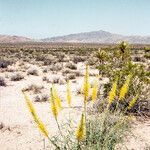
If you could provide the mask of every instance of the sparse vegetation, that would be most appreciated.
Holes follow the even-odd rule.
[[[68,69],[76,70],[77,68],[77,66],[72,62],[68,62],[65,67],[70,68]]]
[[[128,139],[130,127],[133,115],[147,116],[148,118],[150,109],[149,104],[149,85],[150,79],[149,68],[149,45],[130,45],[125,42],[115,45],[85,44],[74,44],[70,43],[66,44],[60,43],[34,43],[0,44],[0,71],[5,78],[0,77],[0,85],[2,90],[9,88],[14,90],[11,100],[15,100],[14,95],[18,90],[20,88],[24,87],[22,91],[30,111],[43,136],[51,142],[49,144],[47,140],[42,144],[42,136],[37,140],[34,134],[36,131],[32,125],[33,121],[29,122],[31,126],[27,126],[33,130],[31,130],[32,138],[36,139],[39,147],[41,149],[41,145],[45,145],[44,149],[72,149],[77,150],[82,149],[93,150],[97,149],[104,150],[112,150],[119,146],[123,147],[123,142],[126,137]],[[85,64],[89,65],[90,70],[84,73]],[[21,128],[22,134],[28,134],[25,126],[25,130]],[[16,102],[19,98],[19,105],[22,97],[19,97],[17,93]],[[97,75],[99,70],[100,79]],[[36,108],[39,113],[38,114],[35,110]],[[21,82],[11,82],[14,81],[20,81]],[[32,101],[28,98],[31,97]],[[84,84],[81,83],[83,80]],[[20,108],[25,108],[24,106]],[[29,142],[31,142],[29,137]]]
[[[4,78],[5,77],[1,77],[0,75],[0,86],[6,86],[6,82]]]
[[[10,80],[13,81],[19,81],[23,79],[24,77],[22,74],[18,73],[14,73],[10,76]]]
[[[32,85],[28,85],[28,86],[23,88],[24,93],[26,91],[33,91],[33,93],[41,93],[41,91],[44,87],[40,85],[36,84],[30,84]]]
[[[27,72],[27,75],[33,75],[38,76],[38,70],[35,68],[29,68]]]

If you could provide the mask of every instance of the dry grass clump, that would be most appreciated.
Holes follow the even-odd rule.
[[[61,63],[58,63],[51,65],[50,68],[51,71],[58,71],[62,70],[63,66]]]
[[[70,60],[71,59],[67,56],[66,56],[60,61],[63,62],[69,62]]]
[[[76,79],[76,74],[72,73],[70,75],[69,73],[66,77],[67,80],[71,80]]]
[[[48,77],[47,76],[43,76],[42,79],[42,80],[47,82],[48,84],[50,82]]]
[[[68,68],[64,68],[62,71],[62,75],[66,75],[72,73],[74,71]]]
[[[133,59],[133,61],[138,62],[142,62],[143,60],[143,58],[138,56],[135,56]]]
[[[77,64],[78,62],[82,62],[86,61],[86,57],[82,56],[74,56],[72,59],[73,62]]]
[[[43,73],[47,73],[49,70],[49,68],[48,67],[44,67],[42,70]]]
[[[77,69],[77,67],[73,62],[69,62],[67,63],[66,63],[65,67],[66,67],[70,69],[75,70]]]
[[[32,92],[36,94],[37,93],[41,93],[41,91],[44,87],[42,85],[32,84],[30,86],[29,84],[26,88],[25,86],[22,91],[26,92],[27,91],[34,91]]]
[[[55,83],[56,85],[56,83],[61,84],[65,84],[66,82],[66,80],[61,76],[53,76],[52,81],[51,83]]]
[[[49,95],[45,94],[40,94],[42,95],[37,95],[34,97],[34,101],[37,102],[45,102],[49,100]]]
[[[58,59],[59,62],[63,62],[65,57],[67,56],[63,53],[61,52],[56,52],[55,55]]]
[[[47,65],[51,65],[57,62],[57,58],[55,58],[55,57],[51,55],[47,57],[43,60],[44,63],[43,64],[47,66]]]
[[[87,60],[87,64],[90,66],[92,66],[96,64],[97,63],[97,59],[93,56],[90,56]]]
[[[5,78],[0,76],[0,86],[6,86],[6,83]]]
[[[35,68],[29,68],[27,71],[27,75],[31,75],[38,76],[39,73],[37,69]]]
[[[14,73],[10,76],[10,80],[13,81],[19,81],[25,78],[24,77],[21,73]]]
[[[71,73],[74,73],[76,77],[83,76],[84,75],[81,71],[75,70]]]
[[[66,83],[66,81],[64,77],[58,75],[54,75],[51,77],[43,76],[42,80],[48,82],[46,83],[50,83],[61,84],[62,85]]]

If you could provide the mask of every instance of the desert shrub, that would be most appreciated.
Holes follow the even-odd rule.
[[[62,62],[69,62],[70,61],[69,57],[65,56],[63,59],[63,60],[60,61]]]
[[[145,53],[149,53],[150,51],[150,47],[144,47]]]
[[[35,68],[29,68],[27,71],[27,75],[33,75],[38,76],[38,70]]]
[[[40,56],[39,54],[36,58],[36,61],[44,61],[45,59],[45,55]]]
[[[47,81],[49,79],[45,76],[43,76],[42,79],[43,81]]]
[[[0,59],[0,68],[6,68],[10,65],[13,63],[11,62],[13,61]]]
[[[54,83],[57,84],[55,83],[60,84],[65,84],[66,82],[66,80],[61,76],[56,75],[52,77],[51,82],[52,83]]]
[[[129,101],[131,97],[137,93],[139,93],[138,104],[142,103],[142,101],[148,101],[148,99],[146,100],[146,97],[144,97],[144,100],[142,96],[146,91],[150,91],[148,89],[150,81],[148,71],[147,73],[146,69],[144,65],[136,64],[134,64],[131,59],[131,53],[129,45],[125,42],[122,42],[116,47],[112,49],[106,49],[97,52],[97,58],[99,59],[99,63],[97,65],[98,70],[99,68],[99,72],[102,76],[107,77],[110,79],[110,82],[104,85],[104,97],[106,97],[111,88],[111,84],[118,78],[118,88],[120,89],[129,74],[133,75],[132,76],[132,79],[130,83],[130,86],[129,91],[127,96],[126,94],[126,100]],[[140,107],[139,105],[136,105],[136,110],[139,111]]]
[[[96,64],[97,63],[97,59],[94,57],[92,56],[87,59],[87,64],[90,66],[92,66]]]
[[[68,79],[66,80],[69,80],[76,79],[76,75],[73,73],[69,74],[68,74],[66,78]]]
[[[1,77],[0,75],[0,86],[6,86],[6,82],[4,78],[5,77]]]
[[[47,73],[49,69],[46,67],[45,66],[42,70],[43,73]]]
[[[34,101],[37,102],[45,102],[49,100],[49,95],[45,94],[40,94],[42,95],[37,95],[34,97]]]
[[[138,62],[142,62],[143,60],[141,57],[135,56],[133,60],[133,61]]]
[[[147,59],[150,59],[150,54],[146,54],[143,56]]]
[[[44,65],[51,65],[56,63],[57,61],[58,63],[58,59],[55,57],[51,55],[49,56],[47,56],[43,61]]]
[[[62,70],[62,64],[58,63],[51,65],[50,68],[51,71],[58,71]]]
[[[70,68],[68,69],[76,70],[77,68],[77,66],[72,62],[68,62],[70,63],[66,63],[65,67]]]
[[[57,52],[56,54],[55,52],[55,55],[58,59],[60,63],[65,57],[65,54],[61,52]]]
[[[27,91],[33,91],[33,93],[41,93],[41,91],[44,87],[42,85],[32,84],[30,85],[29,85],[23,88],[22,91],[26,92]]]
[[[14,73],[10,76],[10,80],[13,81],[19,81],[25,78],[24,77],[21,73]]]
[[[83,76],[82,72],[78,71],[79,70],[75,70],[71,73],[74,73],[76,77]]]
[[[64,68],[62,71],[62,74],[65,75],[69,74],[73,72],[72,70],[68,68]]]
[[[86,60],[86,57],[82,56],[74,56],[72,59],[72,60],[74,63],[83,62]]]

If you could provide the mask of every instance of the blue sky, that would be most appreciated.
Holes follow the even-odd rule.
[[[113,33],[117,33],[127,35],[150,35],[150,0],[0,0],[0,34],[16,35],[25,36],[33,38],[43,38],[74,33],[90,31],[105,30]]]

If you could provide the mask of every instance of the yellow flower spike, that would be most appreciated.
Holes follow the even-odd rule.
[[[56,119],[57,119],[58,113],[58,107],[56,105],[55,99],[53,93],[53,89],[51,87],[51,96],[50,100],[51,108],[53,114],[55,118]]]
[[[93,102],[96,101],[97,97],[98,87],[98,81],[99,77],[96,77],[95,82],[94,80],[94,85],[92,91],[92,100]]]
[[[84,98],[84,102],[85,104],[87,100],[89,95],[89,90],[90,86],[89,81],[89,68],[86,64],[86,70],[84,78],[83,90]]]
[[[62,109],[61,99],[59,97],[57,91],[54,86],[53,84],[52,87],[53,95],[55,103],[55,104],[59,111]]]
[[[71,104],[71,94],[70,83],[68,79],[67,84],[67,101],[69,108]]]
[[[42,121],[38,119],[38,126],[39,128],[46,137],[48,137],[49,134],[45,126]]]
[[[130,110],[135,104],[139,96],[138,93],[129,103],[128,110]]]
[[[76,137],[78,141],[79,139],[79,141],[84,139],[86,135],[86,129],[85,120],[85,116],[82,112],[82,115],[79,123],[76,131]]]
[[[22,92],[27,105],[29,110],[31,113],[35,121],[39,120],[36,118],[38,118],[34,107],[30,100],[26,94],[25,92]]]
[[[123,100],[125,97],[125,96],[127,93],[129,89],[129,86],[132,75],[128,75],[128,76],[125,82],[121,88],[119,98],[119,100]]]
[[[110,105],[113,101],[114,100],[116,95],[117,85],[118,80],[116,80],[113,84],[111,89],[109,93],[108,104]]]
[[[44,135],[44,136],[48,137],[48,132],[44,124],[43,123],[38,117],[34,107],[32,103],[28,97],[24,92],[22,92],[24,96],[24,98],[26,102],[30,112],[31,112],[32,115],[34,119],[38,126],[38,127],[40,130]]]

